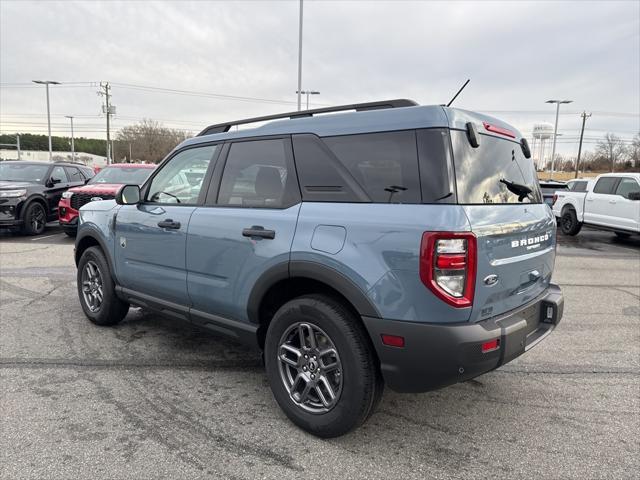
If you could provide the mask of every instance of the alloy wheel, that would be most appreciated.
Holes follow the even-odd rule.
[[[44,211],[41,207],[37,207],[33,209],[33,210],[30,216],[29,220],[31,227],[34,232],[40,232],[44,228],[45,224],[45,215]]]
[[[292,401],[299,407],[308,412],[319,414],[328,412],[336,405],[342,392],[343,378],[342,366],[338,352],[331,338],[319,327],[309,322],[298,322],[289,327],[281,337],[277,352],[280,377]]]
[[[90,260],[85,265],[82,275],[82,292],[85,303],[91,312],[98,312],[100,309],[103,302],[103,283],[102,276],[98,267],[94,261]]]

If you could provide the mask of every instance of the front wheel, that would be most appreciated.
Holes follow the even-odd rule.
[[[35,201],[27,206],[24,217],[24,221],[23,232],[28,235],[38,235],[42,233],[46,226],[47,215],[43,206]]]
[[[624,232],[616,231],[615,234],[619,239],[627,239],[631,237],[631,234]]]
[[[77,284],[78,296],[83,310],[88,319],[95,324],[102,326],[114,325],[120,322],[127,314],[129,305],[118,298],[115,293],[115,285],[110,273],[109,266],[102,250],[97,247],[89,247],[82,255],[78,264],[77,277]]]
[[[297,298],[283,305],[276,313],[268,329],[265,342],[265,362],[268,377],[275,399],[291,421],[311,434],[326,438],[342,435],[357,427],[365,421],[379,399],[383,386],[371,344],[365,329],[356,317],[342,303],[323,295],[310,295]]]
[[[578,221],[575,210],[571,209],[567,209],[562,215],[560,224],[561,230],[563,234],[573,236],[578,234],[582,227],[582,223]]]

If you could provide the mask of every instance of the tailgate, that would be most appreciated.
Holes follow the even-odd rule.
[[[469,219],[472,231],[477,236],[477,271],[474,301],[470,321],[474,322],[503,313],[518,307],[540,295],[549,285],[555,261],[556,224],[554,216],[545,204],[503,204],[494,206],[484,205],[469,205],[463,207]]]

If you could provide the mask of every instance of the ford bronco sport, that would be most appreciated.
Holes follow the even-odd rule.
[[[268,116],[212,126],[175,148],[142,186],[124,185],[114,200],[92,202],[81,208],[75,255],[79,299],[86,316],[98,326],[120,323],[131,305],[150,309],[256,346],[263,351],[267,375],[276,401],[295,425],[320,437],[342,435],[364,422],[377,406],[384,384],[399,392],[422,392],[469,380],[511,361],[543,340],[560,321],[563,311],[563,293],[551,281],[555,257],[555,218],[544,203],[526,141],[515,129],[497,119],[457,109],[438,106],[419,106],[409,100],[393,100]],[[235,130],[233,126],[258,122],[262,127]]]

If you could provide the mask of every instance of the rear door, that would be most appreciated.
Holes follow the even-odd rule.
[[[115,237],[116,241],[115,253],[117,278],[122,286],[149,296],[183,306],[188,305],[185,259],[186,240],[189,221],[197,206],[203,203],[206,188],[202,188],[218,148],[215,144],[181,150],[160,167],[143,191],[143,202],[137,205],[123,205],[117,213]]]
[[[218,161],[206,207],[198,207],[191,218],[186,254],[188,291],[192,304],[192,321],[207,324],[211,314],[246,322],[248,297],[258,278],[269,268],[280,265],[286,271],[300,206],[300,194],[293,162],[290,137],[238,141],[226,145],[222,155],[226,157],[226,162]]]
[[[630,199],[630,195],[635,193],[636,195],[640,193],[640,185],[636,179],[629,177],[622,177],[616,188],[615,195],[616,203],[611,211],[615,224],[622,229],[631,231],[640,232],[640,201]]]
[[[614,227],[616,224],[612,212],[617,202],[615,191],[620,178],[611,176],[606,176],[598,179],[593,189],[586,194],[584,208],[584,222],[599,225]]]
[[[465,131],[452,130],[451,134],[454,156],[458,203],[462,205],[470,223],[471,229],[477,239],[477,270],[474,300],[470,321],[476,321],[503,313],[518,307],[540,295],[549,285],[555,261],[555,219],[550,209],[543,202],[533,162],[524,157],[520,144],[505,137],[484,133],[480,133],[480,145],[476,148],[471,148]],[[532,191],[528,194],[514,193],[510,189],[517,189],[514,184],[525,186]]]

